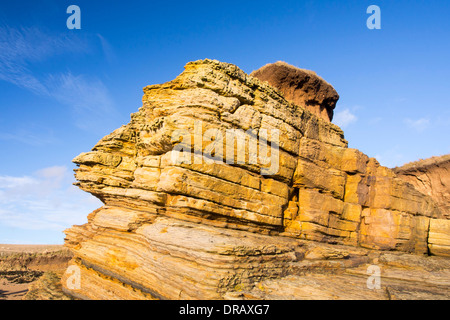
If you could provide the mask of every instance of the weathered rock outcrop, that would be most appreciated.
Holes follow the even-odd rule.
[[[446,218],[450,219],[450,154],[438,157],[434,157],[427,159],[409,163],[401,167],[394,168],[393,171],[402,179],[413,185],[418,191],[431,197],[435,202],[437,206]],[[450,220],[432,220],[430,225],[429,240],[429,244],[430,252],[435,253],[441,253],[448,256],[450,248]]]
[[[266,65],[250,74],[250,75],[259,79],[259,80],[268,82],[271,86],[279,90],[284,95],[285,99],[299,106],[303,106],[314,114],[323,119],[331,122],[336,104],[340,96],[333,87],[314,72],[309,70],[301,69],[292,66],[284,62],[279,61],[275,63]]]
[[[434,201],[358,150],[348,148],[341,129],[299,105],[289,102],[281,92],[230,64],[209,60],[187,63],[184,72],[171,82],[144,87],[143,106],[131,118],[130,122],[99,141],[92,150],[75,157],[77,186],[101,199],[106,204],[89,215],[87,224],[66,229],[66,245],[75,253],[69,270],[61,281],[66,292],[74,297],[97,299],[218,299],[251,298],[304,298],[309,287],[310,298],[436,298],[449,297],[444,288],[449,285],[448,259],[427,254],[448,256],[450,251],[446,244],[448,220]],[[380,290],[370,291],[367,287],[367,265],[376,264],[388,271]],[[80,286],[70,285],[75,274],[81,278]],[[333,289],[327,290],[324,283],[335,281]]]
[[[416,189],[422,193],[430,196],[435,202],[447,218],[450,218],[450,155],[439,156],[406,164],[404,166],[395,168],[393,170],[400,178],[412,184]]]

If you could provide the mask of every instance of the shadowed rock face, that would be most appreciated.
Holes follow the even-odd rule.
[[[428,195],[433,199],[444,214],[450,219],[450,155],[443,155],[445,156],[435,157],[410,163],[398,168],[393,169],[398,176],[404,180],[412,184],[416,189],[424,194]]]
[[[332,86],[312,71],[297,68],[284,62],[278,62],[266,65],[259,69],[251,73],[251,76],[267,82],[273,87],[282,92],[286,100],[298,105],[304,107],[319,117],[327,121],[332,121],[333,117],[333,111],[339,98],[338,94]]]
[[[399,296],[412,298],[446,296],[439,293],[450,277],[445,259],[411,257],[410,253],[449,256],[450,248],[446,238],[450,225],[432,199],[397,177],[392,171],[355,149],[348,148],[341,129],[299,105],[290,103],[281,92],[266,83],[248,75],[234,65],[211,60],[202,60],[186,64],[184,72],[171,82],[144,87],[143,106],[131,116],[131,121],[99,141],[90,152],[83,153],[73,160],[79,167],[75,175],[80,188],[98,197],[105,205],[88,215],[88,224],[67,229],[65,244],[74,254],[70,269],[62,278],[63,290],[74,297],[98,299],[226,299],[251,297],[303,298],[308,292],[311,298],[339,297],[343,299],[367,297],[383,299]],[[217,132],[240,130],[245,146],[236,145],[237,154],[245,157],[243,162],[219,160],[204,162],[203,155],[214,146],[215,155],[220,153],[221,139],[210,139],[188,149],[194,151],[187,162],[176,162],[178,139],[172,140],[175,133],[189,132],[194,142],[205,138],[210,129]],[[369,293],[365,285],[367,278],[366,267],[374,262],[389,270],[392,283],[384,280],[382,291]],[[262,169],[268,164],[247,146],[257,138],[259,151],[267,139],[269,154],[278,154],[279,166],[271,175],[262,175]],[[340,274],[331,290],[325,285],[334,278],[325,279],[323,274]],[[81,276],[81,286],[73,287],[74,276]],[[304,279],[301,286],[283,284]],[[280,132],[278,139],[267,132]],[[187,145],[190,139],[183,136],[182,142]],[[396,252],[388,257],[383,250]],[[429,269],[418,267],[428,263]],[[411,278],[419,282],[411,286]],[[288,289],[279,291],[280,286]]]

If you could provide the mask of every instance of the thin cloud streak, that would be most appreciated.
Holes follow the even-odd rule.
[[[410,127],[418,132],[422,132],[427,129],[430,125],[430,120],[427,118],[422,118],[415,120],[413,120],[408,118],[403,121]]]
[[[44,33],[36,27],[22,27],[17,29],[8,26],[0,27],[0,79],[29,90],[36,94],[43,95],[48,95],[49,91],[33,73],[30,69],[31,64],[37,62],[42,61],[52,56],[69,52],[85,52],[87,49],[87,45],[79,39],[72,36],[70,37],[66,35],[51,36]]]
[[[117,60],[117,58],[115,53],[111,45],[110,44],[102,35],[98,34],[97,35],[98,39],[99,38],[103,53],[106,59],[109,63],[115,63]]]
[[[27,124],[23,124],[23,127],[16,128],[11,132],[0,132],[0,140],[6,141],[10,141],[19,142],[31,146],[35,147],[39,147],[55,143],[59,140],[55,136],[53,130],[38,125],[25,123]]]
[[[4,80],[17,86],[28,90],[37,95],[49,97],[70,108],[77,126],[85,131],[96,131],[100,123],[114,119],[117,114],[108,89],[101,80],[85,75],[75,75],[70,72],[63,72],[46,75],[36,75],[31,69],[34,63],[48,59],[56,55],[62,54],[85,53],[89,51],[88,43],[74,36],[60,35],[49,35],[34,27],[17,29],[8,27],[0,27],[0,80]],[[109,59],[113,59],[114,54],[108,42],[98,34],[105,55]],[[21,135],[0,134],[0,139],[21,139]]]
[[[95,198],[83,192],[72,185],[72,178],[67,167],[63,166],[55,166],[41,169],[30,176],[15,177],[13,176],[0,176],[0,229],[12,227],[24,230],[35,230],[62,231],[74,224],[85,223],[86,215],[93,210],[101,205],[101,202]]]
[[[51,96],[59,102],[70,107],[77,126],[82,129],[89,131],[99,125],[99,119],[104,124],[105,120],[116,118],[117,113],[108,90],[102,81],[81,75],[76,76],[70,73],[53,76],[49,76],[46,82],[47,86],[52,93]]]
[[[347,108],[335,114],[333,121],[335,124],[342,128],[344,128],[353,123],[357,121],[357,117]]]

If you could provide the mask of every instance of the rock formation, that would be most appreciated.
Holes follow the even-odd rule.
[[[313,101],[327,110],[337,99],[330,89],[309,78],[306,86],[300,86],[289,95],[229,64],[210,60],[187,63],[184,72],[171,82],[144,87],[143,106],[131,116],[131,121],[99,141],[90,152],[81,154],[73,160],[79,167],[75,175],[80,188],[98,197],[105,205],[88,215],[88,224],[67,229],[65,245],[73,251],[74,258],[62,281],[65,292],[73,297],[85,299],[155,299],[336,298],[345,299],[360,298],[389,299],[447,298],[450,278],[449,260],[443,256],[450,256],[450,225],[442,210],[430,197],[421,193],[390,170],[357,150],[348,148],[341,129],[307,109]],[[371,264],[383,269],[381,289],[367,289],[367,270]],[[79,286],[73,286],[74,275],[80,277]],[[320,87],[311,94],[313,82]]]
[[[450,218],[450,154],[438,157],[433,157],[425,160],[409,163],[401,167],[393,168],[394,172],[402,179],[410,183],[418,190],[422,193],[430,196],[435,202],[447,218]]]
[[[250,74],[252,76],[262,81],[266,81],[273,87],[279,90],[284,96],[287,101],[306,108],[314,114],[323,119],[331,122],[334,109],[339,98],[339,95],[333,87],[314,72],[309,70],[301,69],[292,66],[284,62],[279,61],[275,63],[266,65]]]

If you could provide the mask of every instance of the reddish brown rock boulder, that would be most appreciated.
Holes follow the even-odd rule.
[[[328,83],[314,72],[309,70],[301,69],[295,67],[284,62],[279,62],[268,64],[251,73],[251,76],[258,78],[259,80],[268,82],[272,86],[279,90],[285,97],[289,101],[297,105],[305,107],[310,111],[316,115],[327,121],[331,121],[333,117],[333,111],[338,100],[339,96],[335,89]]]

